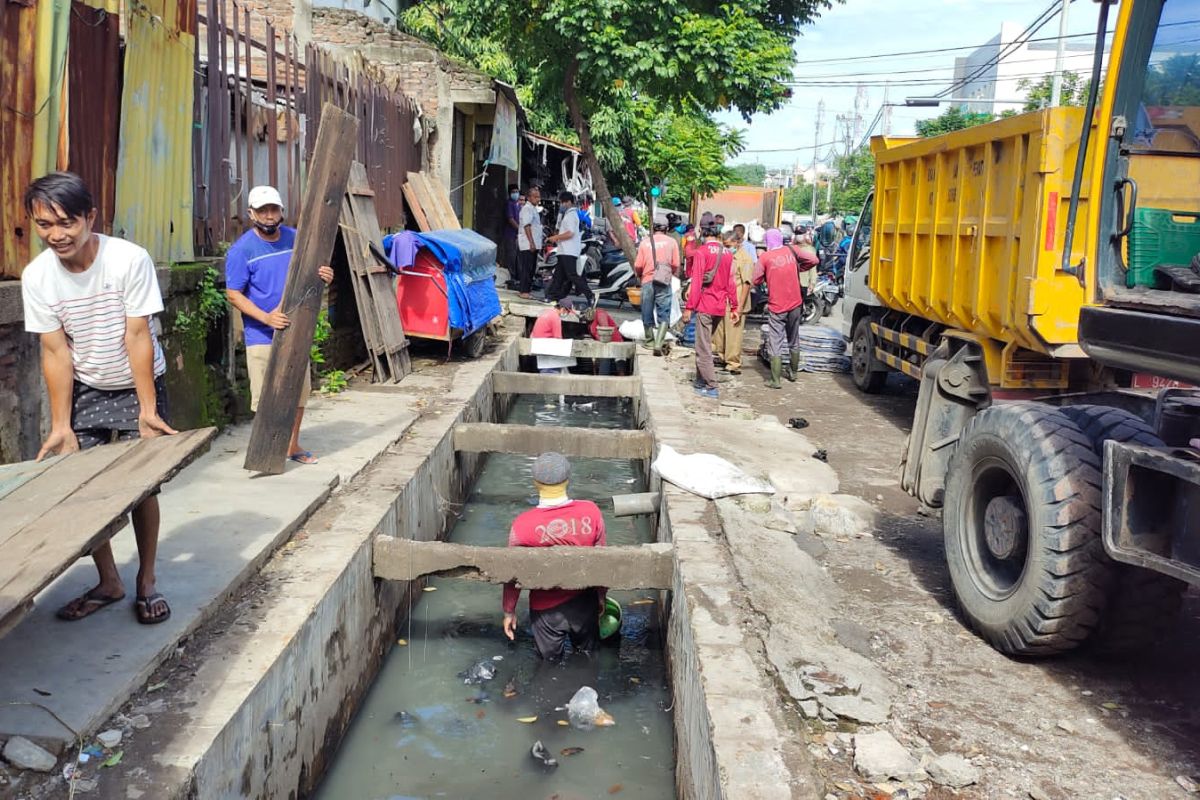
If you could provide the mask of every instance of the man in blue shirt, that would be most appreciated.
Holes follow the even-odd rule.
[[[282,225],[284,210],[280,194],[273,186],[257,186],[248,195],[249,217],[254,227],[239,238],[226,254],[226,291],[229,302],[242,313],[251,395],[251,410],[256,411],[262,390],[274,332],[288,327],[290,322],[281,305],[296,234],[296,229]],[[288,458],[302,464],[317,464],[317,458],[299,444],[299,433],[307,397],[311,390],[309,374],[306,370],[304,387],[296,414],[289,444]],[[326,284],[332,283],[333,273],[329,266],[320,266],[317,273]]]

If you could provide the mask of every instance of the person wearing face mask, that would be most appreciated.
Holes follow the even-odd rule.
[[[253,187],[248,195],[249,217],[253,227],[241,236],[228,251],[225,261],[227,299],[243,316],[246,354],[251,393],[251,410],[256,412],[264,381],[274,332],[288,327],[290,321],[281,306],[296,235],[295,228],[283,225],[284,213],[283,202],[278,191],[272,186]],[[288,450],[288,459],[301,464],[316,464],[317,458],[299,444],[299,433],[307,397],[311,390],[309,372],[306,368],[303,390],[295,417]],[[324,264],[317,269],[318,276],[328,285],[333,281],[333,270]]]
[[[519,221],[521,202],[519,188],[515,183],[508,186],[509,194],[506,203],[506,215],[505,224],[499,244],[499,265],[508,271],[513,280],[517,280],[517,249],[518,235],[520,228]]]

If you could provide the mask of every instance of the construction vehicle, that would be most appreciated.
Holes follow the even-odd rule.
[[[853,381],[864,392],[880,392],[892,370],[921,381],[912,428],[902,462],[902,487],[942,518],[946,558],[957,601],[966,622],[999,651],[1020,656],[1053,655],[1084,645],[1108,652],[1139,651],[1165,633],[1188,585],[1200,584],[1200,390],[1200,263],[1200,58],[1200,0],[1101,0],[1091,87],[1086,107],[1042,110],[927,139],[875,138],[876,179],[849,252],[844,334],[851,341]],[[1107,73],[1102,77],[1105,30],[1114,14]]]
[[[746,224],[749,230],[752,221],[761,229],[779,228],[783,212],[783,190],[779,188],[767,188],[760,186],[731,186],[710,196],[702,197],[698,194],[693,195],[691,210],[691,220],[697,223],[705,212],[723,215],[728,228],[736,223]]]

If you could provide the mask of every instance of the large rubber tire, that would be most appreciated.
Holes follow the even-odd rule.
[[[851,346],[851,374],[857,388],[864,393],[875,394],[882,391],[887,381],[887,372],[876,370],[876,361],[874,355],[874,338],[870,330],[870,317],[862,317],[855,326]]]
[[[1108,655],[1133,655],[1145,652],[1169,633],[1181,611],[1186,583],[1157,572],[1118,562],[1114,567],[1115,578],[1105,613],[1089,644],[1096,652]],[[1081,405],[1064,407],[1062,411],[1076,423],[1092,442],[1094,451],[1102,462],[1104,442],[1109,440],[1155,447],[1165,446],[1151,426],[1139,417],[1125,410],[1104,406]]]
[[[821,307],[823,302],[817,298],[810,297],[804,301],[801,310],[801,325],[813,325],[820,321],[822,317]]]
[[[956,599],[969,625],[999,651],[1016,656],[1047,656],[1069,651],[1083,644],[1099,624],[1114,573],[1100,541],[1101,470],[1090,440],[1062,410],[1034,403],[1015,403],[989,407],[975,416],[962,434],[948,468],[943,517],[946,557]],[[985,511],[990,519],[1005,523],[985,525]]]

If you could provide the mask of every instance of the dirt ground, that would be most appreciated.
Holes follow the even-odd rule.
[[[804,417],[811,424],[797,440],[825,450],[845,493],[857,495],[876,509],[871,537],[824,537],[825,552],[817,559],[837,587],[835,615],[845,620],[842,643],[877,664],[898,687],[886,728],[914,755],[956,753],[978,766],[982,778],[974,785],[956,791],[925,782],[906,789],[914,797],[1152,800],[1192,796],[1176,777],[1200,775],[1200,599],[1193,590],[1170,639],[1133,660],[1107,661],[1086,654],[1026,662],[1003,656],[972,634],[958,617],[943,556],[940,521],[918,515],[916,502],[898,487],[898,465],[916,397],[916,383],[893,375],[883,395],[860,394],[847,375],[805,374],[779,392],[766,389],[767,370],[748,354],[741,374],[722,383],[721,402],[739,402],[786,425],[789,417]],[[894,785],[880,788],[869,785],[854,771],[848,736],[854,725],[807,720],[809,748],[833,798],[904,796]],[[676,361],[681,383],[692,370],[691,358]],[[690,408],[716,410],[716,401],[693,398]],[[749,325],[745,349],[757,347],[756,324]]]

